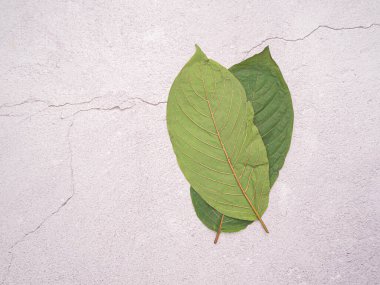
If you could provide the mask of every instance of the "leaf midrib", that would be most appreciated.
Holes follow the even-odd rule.
[[[269,232],[265,224],[262,220],[258,212],[245,192],[243,188],[232,164],[229,156],[222,140],[216,122],[210,103],[206,93],[205,95],[207,104],[208,104],[208,108],[211,115],[212,120],[219,142],[226,157],[228,164],[237,183],[243,195],[249,204],[251,208],[263,227],[266,232],[269,233]]]

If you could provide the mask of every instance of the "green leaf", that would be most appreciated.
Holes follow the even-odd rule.
[[[233,66],[229,69],[244,87],[248,99],[252,104],[255,112],[254,123],[257,127],[263,139],[267,152],[269,162],[270,180],[271,187],[276,180],[283,165],[290,146],[293,128],[294,114],[292,104],[291,96],[287,85],[278,66],[271,56],[268,46],[262,52],[240,63]]]
[[[288,88],[278,66],[271,56],[268,46],[262,52],[240,63],[235,65],[229,69],[242,84],[246,92],[248,101],[252,103],[255,113],[254,122],[263,138],[267,153],[269,162],[270,186],[274,184],[283,165],[290,146],[293,126],[293,110],[291,96]],[[194,195],[192,187],[190,190],[194,208],[199,218],[209,229],[217,231],[219,226],[222,214],[203,201],[197,201],[202,197],[193,198]],[[232,232],[241,230],[247,227],[247,222],[225,216],[222,228],[222,232]]]
[[[175,80],[170,91],[167,107],[167,126],[177,161],[183,173],[194,189],[207,203],[220,212],[230,217],[250,221],[258,219],[265,211],[268,205],[269,189],[269,171],[266,150],[258,130],[253,123],[253,107],[247,100],[244,89],[238,80],[226,69],[214,61],[207,58],[203,52],[197,47],[196,53],[184,67]]]

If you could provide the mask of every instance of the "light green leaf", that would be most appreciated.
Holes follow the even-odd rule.
[[[271,187],[277,179],[279,171],[282,167],[289,149],[292,133],[294,117],[291,96],[289,90],[278,66],[271,56],[268,46],[262,52],[240,63],[235,65],[229,69],[242,84],[246,92],[248,101],[252,103],[255,113],[254,122],[263,138],[267,152],[269,163],[270,183]],[[222,214],[203,201],[199,201],[201,197],[192,198],[194,190],[191,187],[191,195],[194,207],[198,217],[209,228],[217,232]],[[247,221],[235,219],[225,216],[222,228],[222,232],[232,232],[244,229],[247,225]]]
[[[255,210],[257,210],[259,218],[264,213],[268,205],[269,189],[269,171],[266,150],[258,130],[253,124],[253,107],[247,100],[244,89],[236,78],[226,69],[214,61],[207,58],[203,52],[197,47],[196,53],[184,67],[175,80],[170,91],[167,107],[167,126],[175,154],[179,165],[183,173],[195,190],[207,203],[220,212],[230,217],[251,221],[258,219]]]

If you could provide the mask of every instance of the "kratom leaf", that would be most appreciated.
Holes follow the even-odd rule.
[[[248,101],[252,103],[255,114],[253,121],[263,138],[267,153],[269,162],[270,186],[272,186],[277,179],[279,171],[283,165],[289,148],[292,135],[293,123],[293,110],[290,92],[286,84],[278,66],[271,56],[268,46],[262,52],[240,63],[235,65],[229,69],[241,83],[245,89]],[[190,191],[194,208],[200,220],[211,230],[217,231],[219,226],[222,214],[213,208],[204,201],[199,201],[203,198],[194,195],[194,191],[191,187]],[[243,229],[247,227],[247,221],[232,218],[225,215],[222,228],[222,232],[235,232]]]
[[[269,186],[269,171],[266,150],[258,130],[253,123],[253,109],[251,104],[247,101],[244,89],[236,78],[226,69],[214,61],[207,58],[203,52],[197,47],[196,53],[184,67],[175,80],[170,91],[167,107],[167,125],[170,137],[178,163],[183,173],[195,190],[207,203],[220,212],[231,217],[250,221],[259,219],[266,231],[268,231],[260,218],[268,206]]]
[[[255,112],[254,123],[258,128],[264,142],[267,152],[269,162],[270,180],[271,187],[276,180],[280,170],[283,166],[286,156],[289,150],[293,128],[294,114],[292,104],[291,96],[287,85],[278,66],[271,56],[268,46],[262,52],[240,63],[233,66],[229,69],[244,87],[248,99],[252,104]]]

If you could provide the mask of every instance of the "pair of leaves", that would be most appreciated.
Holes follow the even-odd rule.
[[[174,82],[169,95],[167,111],[167,120],[168,130],[179,165],[186,178],[194,188],[191,193],[194,206],[199,217],[210,229],[217,230],[221,215],[225,215],[222,231],[236,231],[246,227],[251,221],[259,219],[265,227],[260,218],[267,208],[270,187],[277,177],[289,147],[293,118],[293,114],[283,123],[283,114],[279,113],[279,109],[288,114],[290,94],[276,64],[267,61],[271,58],[268,49],[264,50],[262,56],[249,59],[231,68],[231,72],[205,56],[198,46],[196,53],[181,71]],[[259,129],[254,125],[253,110],[252,105],[255,106],[255,122],[262,124]],[[278,99],[278,93],[288,95],[289,98]],[[275,140],[271,137],[280,138],[279,131],[284,138]],[[278,115],[273,115],[275,110]],[[288,139],[288,143],[283,143]]]
[[[293,110],[290,92],[278,66],[271,56],[268,46],[262,52],[242,62],[231,67],[229,70],[240,82],[244,88],[247,96],[247,100],[252,104],[255,113],[253,121],[260,133],[266,148],[269,164],[269,170],[270,188],[274,184],[283,165],[290,146],[293,126]],[[207,204],[197,192],[191,187],[191,196],[194,208],[199,219],[210,229],[216,231],[218,230],[222,216],[222,214]],[[246,228],[252,222],[224,216],[221,232],[235,232]]]

